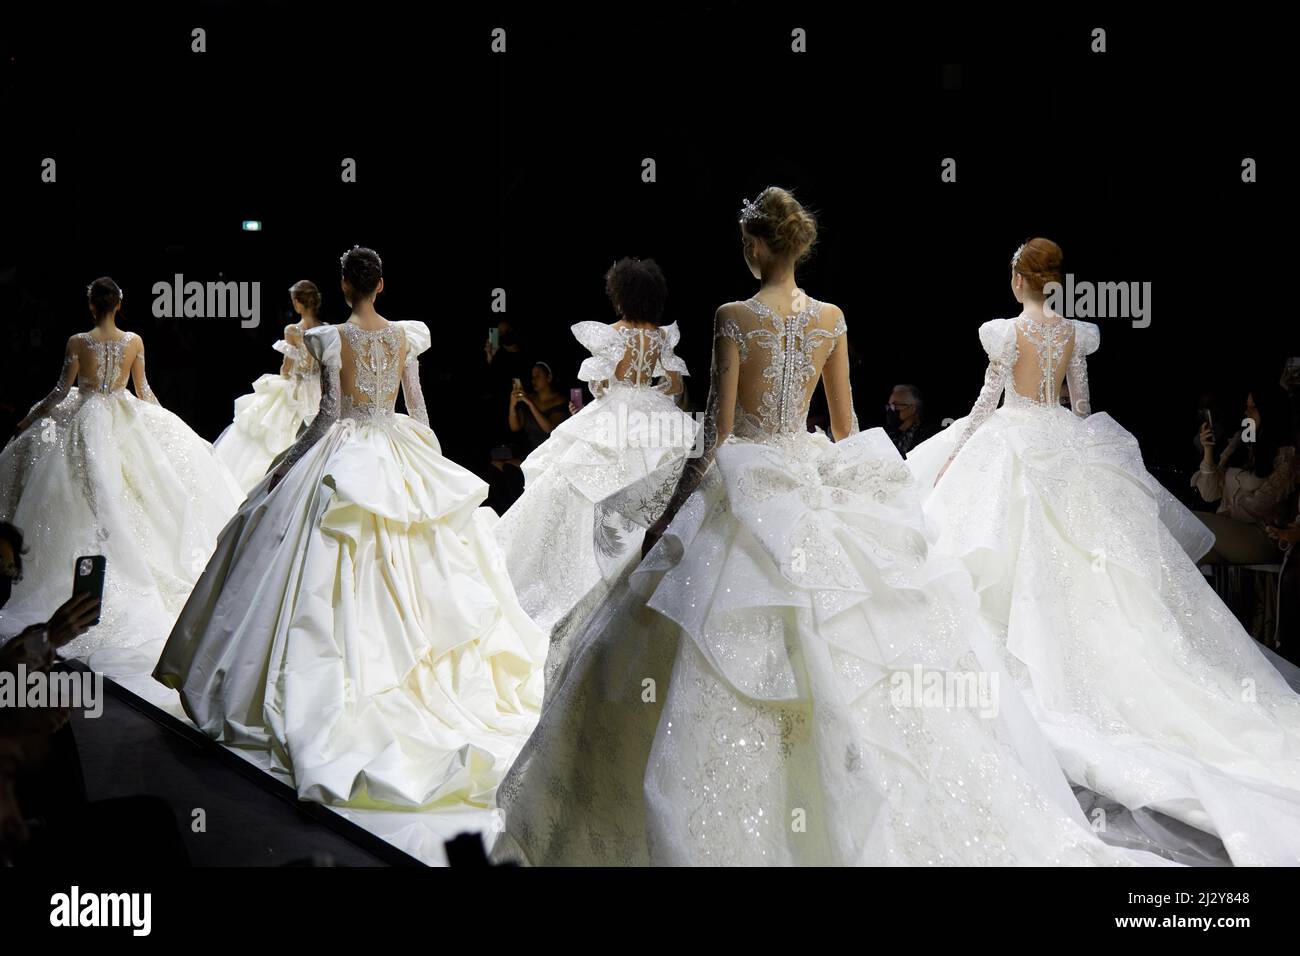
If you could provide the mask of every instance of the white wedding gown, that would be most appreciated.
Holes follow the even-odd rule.
[[[308,330],[305,341],[323,371],[319,414],[283,458],[292,467],[272,491],[269,476],[260,483],[224,531],[167,644],[153,676],[179,691],[184,709],[201,731],[230,745],[270,751],[272,771],[291,776],[301,799],[365,807],[407,809],[464,802],[483,805],[536,720],[541,701],[545,638],[519,606],[492,534],[495,513],[480,506],[488,490],[479,478],[442,456],[425,411],[416,356],[430,346],[430,331],[421,321],[392,322],[375,331],[350,322]],[[399,381],[410,416],[393,412]]]
[[[523,608],[551,638],[548,672],[562,660],[567,636],[605,595],[611,582],[639,560],[645,528],[658,519],[668,499],[639,498],[643,506],[630,521],[630,508],[608,505],[606,500],[639,487],[673,487],[696,437],[697,423],[665,393],[672,381],[668,373],[688,374],[685,364],[673,351],[680,338],[676,324],[648,330],[585,321],[572,326],[573,334],[592,354],[580,367],[579,378],[590,384],[597,399],[555,428],[545,442],[524,459],[525,492],[496,524],[495,532]]]
[[[1013,688],[1004,687],[987,710],[911,696],[928,681],[983,676],[995,687],[996,655],[981,639],[968,578],[957,565],[928,558],[916,483],[882,429],[856,434],[838,443],[805,430],[808,402],[832,350],[845,347],[845,320],[816,302],[786,318],[751,299],[715,327],[713,383],[705,426],[705,462],[713,462],[648,557],[596,609],[555,678],[537,728],[497,792],[503,827],[492,854],[533,864],[907,864],[1110,863],[1145,859],[1107,847],[1089,830],[1063,776]],[[717,445],[720,353],[740,365],[733,433]]]
[[[234,418],[213,444],[217,456],[230,470],[246,494],[262,479],[275,457],[292,445],[303,425],[315,416],[320,400],[320,377],[317,363],[303,344],[302,331],[297,324],[285,327],[284,338],[274,343],[273,348],[291,359],[292,366],[288,374],[270,373],[261,376],[253,382],[253,392],[241,396],[235,400]]]
[[[0,636],[47,618],[72,595],[74,558],[101,554],[107,559],[100,622],[63,649],[66,655],[88,660],[95,669],[165,638],[213,549],[219,531],[237,508],[243,495],[230,473],[214,458],[211,445],[158,403],[145,379],[143,344],[133,332],[104,341],[84,332],[71,338],[56,388],[30,410],[33,424],[10,440],[0,455],[0,518],[21,528],[30,551],[24,558],[24,575],[0,617]],[[134,367],[139,399],[126,388]]]
[[[1107,414],[1090,414],[1086,358],[1100,344],[1097,326],[1071,320],[1039,321],[1024,316],[985,323],[978,332],[990,360],[983,390],[971,414],[912,451],[907,462],[929,495],[925,507],[940,551],[965,563],[1008,664],[1072,781],[1130,808],[1160,811],[1219,837],[1235,864],[1300,864],[1300,701],[1208,585],[1194,563],[1213,545],[1213,535],[1145,470],[1136,440]],[[1063,373],[1076,413],[1061,406],[1058,396]],[[956,451],[937,487],[934,477]]]

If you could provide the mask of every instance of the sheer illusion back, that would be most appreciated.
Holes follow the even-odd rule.
[[[80,333],[77,337],[79,347],[77,385],[79,389],[89,391],[117,391],[125,387],[130,377],[131,366],[136,357],[135,343],[139,340],[134,333],[126,332],[118,339],[97,339],[89,333]]]
[[[848,330],[843,316],[823,315],[821,303],[801,295],[795,304],[803,306],[792,315],[781,315],[755,297],[743,302],[744,310],[734,310],[720,322],[719,335],[735,344],[739,361],[736,400],[730,431],[739,437],[754,438],[807,431],[808,406],[826,363]],[[719,408],[720,420],[726,424],[726,411]]]
[[[52,413],[69,394],[75,378],[81,400],[91,395],[120,396],[130,378],[134,378],[138,398],[153,404],[158,403],[147,382],[144,365],[144,346],[138,335],[129,331],[115,339],[96,339],[89,331],[72,335],[66,345],[64,359],[54,389],[32,407],[26,416],[29,423]]]
[[[640,327],[606,324],[594,321],[583,321],[572,326],[571,330],[577,340],[590,351],[591,357],[584,360],[578,374],[579,379],[587,383],[596,397],[600,397],[613,382],[636,388],[653,388],[670,394],[676,389],[671,374],[688,375],[685,363],[673,352],[681,337],[676,322],[666,326]]]
[[[1004,396],[1008,405],[1046,409],[1060,409],[1062,382],[1068,383],[1071,410],[1081,418],[1091,414],[1086,356],[1099,348],[1099,330],[1094,324],[1052,316],[1043,320],[1023,313],[1016,318],[991,320],[980,327],[979,338],[989,358],[983,387],[953,446],[949,460],[954,459],[973,433],[997,410],[999,399]]]
[[[1010,384],[1017,396],[1044,404],[1059,404],[1062,385],[1074,355],[1076,331],[1073,323],[1063,319],[1040,321],[1023,315],[1014,320],[1016,355],[1010,376]]]
[[[321,388],[319,409],[311,423],[284,454],[277,470],[285,473],[339,419],[382,425],[393,423],[398,387],[404,394],[408,417],[427,427],[429,420],[419,378],[418,356],[430,346],[431,336],[425,323],[412,320],[392,321],[369,331],[350,319],[339,325],[325,325],[312,328],[304,334],[304,343],[318,363]]]
[[[345,417],[363,417],[368,414],[391,413],[394,409],[406,354],[406,341],[402,326],[390,324],[375,330],[366,330],[351,321],[340,326],[341,349],[339,375],[341,395],[341,414]]]
[[[664,330],[660,327],[644,328],[629,326],[612,326],[623,341],[624,353],[615,370],[615,377],[625,384],[636,386],[649,385],[653,380],[665,342]]]

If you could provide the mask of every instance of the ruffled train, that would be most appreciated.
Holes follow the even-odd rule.
[[[1014,404],[1001,408],[974,432],[925,503],[939,552],[960,559],[970,572],[1007,663],[1072,781],[1133,809],[1154,809],[1218,836],[1236,864],[1293,864],[1300,860],[1300,700],[1208,585],[1194,563],[1213,545],[1213,535],[1146,471],[1135,439],[1105,413],[1079,419],[1065,408]],[[950,453],[960,421],[909,454],[908,463],[927,490]]]
[[[541,703],[544,638],[519,606],[491,531],[496,515],[480,505],[488,489],[477,477],[443,457],[432,431],[404,415],[374,422],[342,419],[303,455],[273,492],[261,481],[222,535],[215,555],[187,603],[155,672],[155,678],[179,690],[186,712],[202,731],[231,745],[270,750],[274,769],[292,776],[301,799],[369,807],[416,808],[461,801],[484,805],[535,721]]]
[[[1018,697],[999,692],[997,657],[972,627],[973,600],[964,571],[928,557],[914,481],[882,431],[876,429],[833,444],[821,435],[798,434],[764,442],[733,440],[718,446],[715,465],[646,559],[597,609],[557,674],[537,729],[498,791],[505,824],[493,854],[537,864],[888,864],[1107,863],[1131,859],[1097,841]],[[946,691],[935,701],[920,690],[937,682],[974,692],[959,703]]]

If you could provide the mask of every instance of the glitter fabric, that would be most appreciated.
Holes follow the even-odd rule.
[[[442,456],[437,439],[425,421],[417,356],[431,346],[430,329],[422,322],[403,321],[368,331],[353,323],[310,329],[305,342],[321,366],[322,396],[317,417],[276,467],[285,473],[273,490],[270,477],[260,482],[220,536],[215,554],[177,621],[153,676],[178,690],[186,711],[202,731],[227,743],[269,751],[273,767],[291,777],[302,800],[407,809],[461,801],[483,806],[533,725],[541,703],[545,638],[519,606],[491,531],[496,516],[481,504],[488,490],[479,478]],[[399,385],[410,414],[394,411]]]
[[[63,651],[100,667],[114,654],[162,642],[211,552],[220,529],[237,507],[242,495],[233,477],[213,456],[211,446],[160,405],[146,381],[144,342],[131,331],[110,337],[84,332],[70,337],[56,388],[28,413],[33,423],[13,438],[0,455],[0,518],[23,528],[31,550],[0,625],[0,634],[15,632],[24,624],[46,620],[69,596],[75,557],[101,553],[107,560],[100,622]],[[139,398],[126,389],[132,380]]]
[[[300,325],[292,324],[285,327],[283,339],[271,346],[285,356],[289,367],[285,373],[268,373],[255,380],[252,392],[235,399],[233,421],[214,442],[215,453],[229,469],[246,492],[260,481],[276,456],[290,446],[297,436],[301,427],[315,415],[320,401],[320,376],[318,363],[304,346]]]
[[[838,308],[815,302],[787,317],[752,302],[723,307],[717,316],[705,463],[664,533],[644,561],[599,604],[571,642],[571,654],[550,688],[540,723],[497,792],[505,826],[493,855],[535,864],[952,864],[1111,863],[1129,860],[1091,834],[1059,770],[1018,697],[985,713],[949,702],[897,698],[897,675],[921,668],[937,675],[1002,674],[995,651],[975,622],[975,597],[961,568],[929,556],[916,484],[882,429],[853,434],[838,443],[805,429],[808,401],[835,349],[845,348],[847,327]]]
[[[658,519],[679,476],[684,458],[694,443],[697,423],[664,392],[673,385],[670,372],[687,375],[686,365],[674,352],[681,336],[675,324],[651,330],[588,321],[573,325],[572,334],[591,352],[578,373],[598,398],[562,423],[522,463],[526,489],[494,529],[523,608],[552,638],[546,671],[553,674],[567,654],[567,638],[605,594],[610,583],[638,561],[645,528]]]
[[[972,575],[1009,671],[1022,689],[1071,781],[1132,808],[1151,807],[1220,837],[1235,864],[1300,862],[1300,700],[1204,580],[1195,563],[1213,545],[1213,535],[1146,470],[1136,440],[1106,413],[1088,414],[1085,357],[1099,347],[1096,325],[1073,322],[1073,344],[1019,318],[985,323],[979,334],[990,360],[984,386],[972,415],[912,450],[907,462],[929,496],[924,506],[937,536],[936,549],[961,561]],[[1058,404],[1060,376],[1069,371],[1074,413]],[[952,460],[936,487],[934,475]],[[954,458],[954,435],[963,436]]]

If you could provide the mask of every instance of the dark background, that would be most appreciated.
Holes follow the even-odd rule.
[[[576,320],[611,320],[602,273],[620,255],[654,256],[665,270],[698,405],[707,391],[709,332],[715,306],[756,290],[741,258],[736,216],[742,199],[773,183],[788,187],[820,214],[820,248],[799,275],[808,293],[844,308],[856,357],[853,385],[862,425],[879,424],[891,385],[911,381],[926,391],[934,418],[964,415],[978,392],[985,361],[975,333],[982,321],[1019,312],[1008,288],[1008,256],[1029,235],[1055,238],[1078,279],[1153,282],[1153,325],[1101,320],[1102,347],[1090,363],[1093,402],[1136,433],[1152,468],[1174,487],[1195,465],[1195,411],[1201,391],[1214,387],[1235,406],[1247,381],[1277,382],[1286,356],[1300,354],[1296,317],[1283,290],[1294,269],[1293,189],[1282,146],[1295,98],[1283,27],[1252,8],[1251,18],[1054,13],[1003,6],[955,15],[933,8],[720,4],[453,10],[434,5],[239,3],[52,5],[4,17],[0,229],[0,438],[54,383],[67,335],[90,328],[84,286],[107,273],[126,290],[120,325],[146,338],[150,380],[161,401],[210,440],[229,422],[233,400],[281,358],[269,348],[289,319],[287,286],[308,277],[323,289],[327,322],[348,316],[337,282],[338,255],[355,242],[377,248],[386,262],[381,314],[427,321],[435,337],[421,364],[432,424],[449,456],[470,465],[483,460],[485,425],[505,418],[506,394],[484,403],[479,381],[493,288],[507,289],[508,317],[530,332],[531,352],[571,379],[583,354],[566,330]],[[237,320],[154,319],[151,286],[180,272],[189,280],[262,281],[262,327],[244,331]],[[1089,53],[1091,27],[1107,28],[1109,53]],[[794,26],[808,29],[809,54],[788,51]],[[341,158],[358,160],[359,183],[340,183]],[[1258,160],[1260,183],[1241,183],[1242,157]],[[490,29],[507,28],[507,54],[490,53]],[[42,157],[58,160],[58,183],[40,183]],[[206,27],[208,53],[190,53],[192,27]],[[939,162],[957,158],[958,183],[940,183]],[[641,159],[657,160],[658,182],[641,182]],[[242,218],[263,219],[263,233],[242,233]]]

